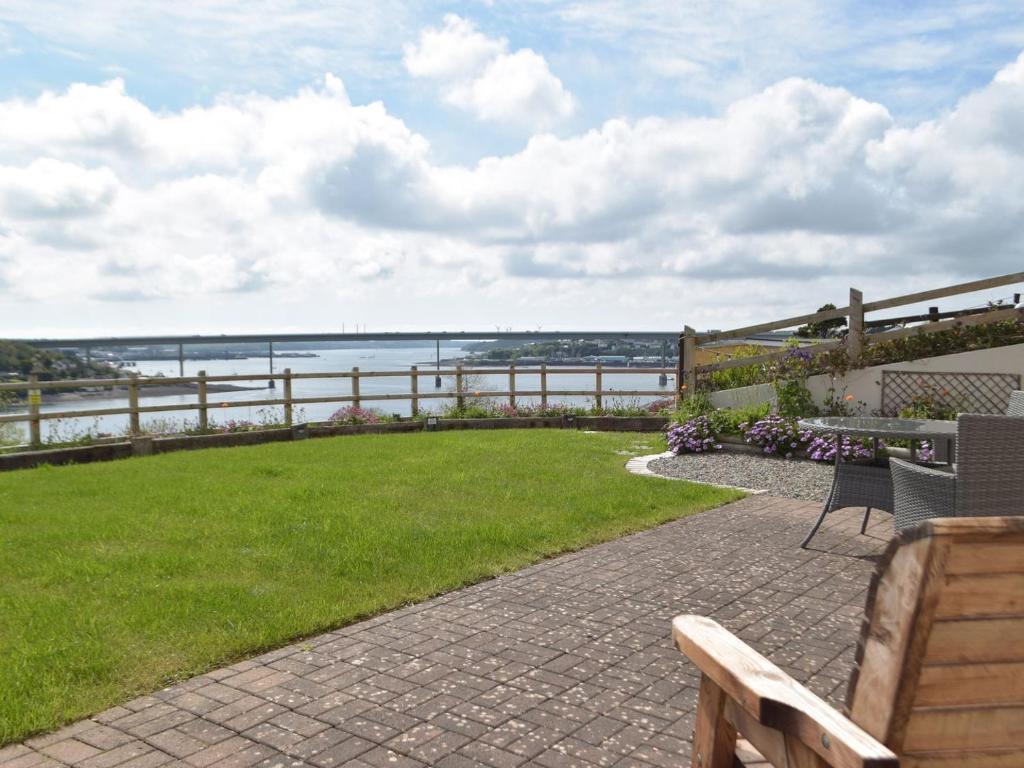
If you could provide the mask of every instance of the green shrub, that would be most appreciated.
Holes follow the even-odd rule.
[[[768,365],[761,363],[712,371],[708,377],[712,388],[716,390],[737,388],[762,383],[770,379],[770,370]],[[747,345],[738,348],[727,354],[715,355],[715,362],[757,356],[764,354],[768,351],[763,345]]]
[[[685,423],[696,417],[709,414],[715,410],[710,395],[706,390],[699,389],[687,397],[682,399],[676,409],[671,416],[672,421],[680,424]]]
[[[771,413],[771,403],[764,403],[734,408],[724,408],[715,410],[710,416],[717,434],[741,435],[743,431],[741,425],[754,423],[764,419]]]
[[[767,402],[732,408],[715,408],[707,394],[703,392],[682,401],[679,408],[671,415],[672,422],[676,424],[686,424],[702,416],[707,418],[714,434],[738,435],[743,434],[740,425],[746,423],[753,423],[766,417],[771,411],[771,404]]]

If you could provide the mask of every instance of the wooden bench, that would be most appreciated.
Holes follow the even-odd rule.
[[[715,622],[700,616],[678,616],[672,624],[676,645],[702,670],[691,765],[700,768],[731,768],[735,765],[788,767],[1017,768],[1024,766],[1024,517],[989,517],[936,519],[899,534],[890,544],[873,577],[848,700],[848,715],[841,714]]]

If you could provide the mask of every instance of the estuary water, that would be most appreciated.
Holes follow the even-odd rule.
[[[235,401],[281,398],[281,381],[274,390],[268,387],[269,360],[267,356],[227,360],[185,360],[184,372],[187,377],[203,370],[209,375],[254,375],[252,382],[230,382],[238,385],[255,387],[246,391],[210,392],[208,396],[210,425],[236,420],[259,422],[280,422],[283,418],[281,406],[230,406]],[[434,371],[435,351],[432,347],[388,348],[368,347],[364,349],[316,349],[317,357],[275,357],[274,368],[278,373],[289,367],[294,373],[351,371],[354,366],[363,371],[407,371],[415,364],[422,371]],[[43,440],[68,440],[85,432],[119,434],[127,430],[129,417],[125,414],[42,421]],[[672,376],[667,386],[659,387],[657,374],[622,374],[606,368],[601,378],[604,390],[663,390],[665,398],[672,395]],[[293,397],[338,396],[351,395],[351,380],[346,379],[301,379],[293,381]],[[127,407],[127,395],[116,394],[112,397],[44,401],[41,412],[77,411]],[[410,377],[360,378],[360,393],[363,398],[377,394],[410,392]],[[557,367],[548,367],[547,382],[548,390],[587,390],[595,388],[593,374],[560,374]],[[141,415],[141,425],[166,429],[174,425],[196,424],[198,415],[194,409]],[[295,406],[294,421],[323,421],[347,403],[318,403]],[[467,367],[466,391],[504,391],[508,387],[507,375],[473,375]],[[179,376],[178,360],[138,361],[134,370],[142,376]],[[184,405],[198,402],[195,393],[146,397],[146,387],[140,388],[140,405]],[[409,400],[363,401],[362,406],[408,417],[412,411]],[[443,376],[441,388],[436,388],[434,375],[419,377],[419,393],[454,392],[455,384],[453,376]],[[516,374],[516,390],[540,390],[539,375]],[[603,398],[606,408],[619,402],[651,402],[655,397],[616,396],[613,392]],[[591,397],[549,396],[549,403],[561,402],[577,405],[591,405]],[[453,398],[420,400],[420,411],[438,411]],[[465,351],[454,346],[441,348],[442,359],[460,357]],[[536,403],[540,399],[520,397],[518,403]],[[18,422],[18,426],[27,439],[27,424]]]

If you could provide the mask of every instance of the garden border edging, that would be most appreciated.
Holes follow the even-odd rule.
[[[676,456],[672,451],[666,451],[661,453],[631,458],[625,465],[626,470],[633,474],[643,476],[656,477],[667,480],[691,482],[702,485],[706,485],[718,488],[741,491],[749,495],[762,495],[767,493],[767,489],[754,489],[745,487],[713,483],[707,483],[659,474],[650,470],[647,466],[656,459],[668,458]]]

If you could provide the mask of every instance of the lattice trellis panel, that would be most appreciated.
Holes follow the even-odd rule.
[[[896,416],[905,407],[912,404],[915,397],[928,397],[938,406],[957,412],[1004,414],[1012,391],[1020,389],[1021,377],[1017,374],[989,373],[949,373],[898,371],[882,371],[881,411],[884,416]]]

